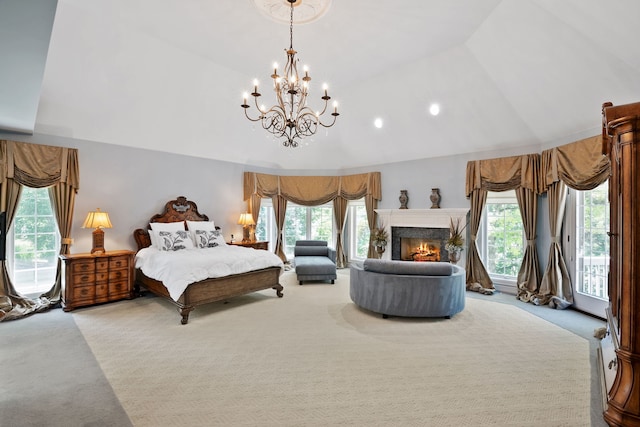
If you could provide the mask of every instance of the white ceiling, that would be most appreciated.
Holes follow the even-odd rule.
[[[320,132],[299,149],[284,148],[265,131],[245,119],[241,106],[242,93],[251,89],[254,77],[266,86],[274,60],[283,65],[289,41],[289,25],[275,22],[258,11],[249,0],[59,0],[44,76],[35,132],[216,159],[276,169],[339,169],[447,155],[568,142],[600,132],[600,107],[605,100],[619,104],[640,101],[640,3],[636,0],[518,0],[407,0],[403,1],[335,0],[327,13],[317,22],[295,26],[293,43],[302,64],[308,64],[312,76],[311,107],[320,108],[321,83],[328,82],[331,96],[339,101],[341,114],[335,126]],[[440,116],[429,116],[427,107],[435,101],[441,105]],[[266,105],[275,101],[269,90],[262,90]],[[372,126],[376,116],[385,120],[382,130]]]

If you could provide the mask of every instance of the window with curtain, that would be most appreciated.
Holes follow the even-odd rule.
[[[284,227],[284,250],[288,258],[293,258],[293,250],[296,240],[303,240],[307,239],[322,240],[328,241],[331,246],[335,239],[335,229],[333,215],[333,207],[332,203],[319,206],[309,207],[288,203]],[[276,240],[276,235],[277,231],[274,212],[271,200],[267,199],[263,199],[261,203],[260,213],[256,227],[256,239],[261,240],[268,240],[272,245]]]
[[[55,282],[58,254],[60,247],[60,237],[52,209],[47,188],[34,188],[24,187],[22,193],[13,222],[7,237],[7,257],[12,281],[17,291],[24,295],[41,293],[50,289]]]
[[[364,199],[354,201],[350,201],[347,210],[347,220],[345,230],[345,234],[348,246],[348,260],[363,260],[367,258],[369,243],[370,232]]]
[[[482,221],[482,233],[480,237],[480,244],[482,260],[491,278],[498,283],[514,285],[523,259],[526,242],[521,216],[516,198],[515,191],[506,191],[504,192],[489,192]]]

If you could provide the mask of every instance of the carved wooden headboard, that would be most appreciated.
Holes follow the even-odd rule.
[[[133,234],[135,240],[139,250],[151,246],[151,241],[148,231],[150,227],[149,223],[154,222],[159,222],[163,223],[183,221],[209,221],[208,216],[198,212],[197,205],[193,202],[188,200],[183,196],[179,196],[174,200],[170,200],[165,204],[164,211],[151,217],[148,224],[146,229],[136,229]]]

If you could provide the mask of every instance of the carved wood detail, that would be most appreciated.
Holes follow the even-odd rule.
[[[617,338],[616,361],[617,369],[615,379],[608,394],[608,399],[604,416],[606,422],[612,426],[640,426],[640,334],[638,330],[640,323],[640,293],[638,287],[640,280],[640,217],[637,213],[639,208],[637,202],[640,198],[640,103],[614,106],[610,103],[605,103],[602,108],[603,118],[603,150],[611,162],[611,176],[609,182],[610,214],[610,265],[609,290],[611,319],[609,323],[609,332]]]

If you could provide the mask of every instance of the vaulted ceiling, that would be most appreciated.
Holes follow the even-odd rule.
[[[264,83],[263,102],[271,104],[276,99],[266,88],[274,61],[284,65],[289,39],[288,23],[278,23],[258,11],[251,0],[59,0],[45,70],[34,132],[223,160],[276,169],[341,169],[440,156],[516,147],[570,142],[600,132],[600,107],[605,100],[619,104],[640,101],[640,3],[636,0],[518,0],[407,0],[403,1],[335,0],[326,14],[315,22],[294,26],[293,45],[302,64],[308,64],[313,79],[309,104],[320,106],[321,82],[328,82],[331,95],[340,102],[340,116],[334,127],[320,131],[297,149],[286,148],[244,117],[241,94],[251,89],[254,77]],[[441,106],[440,114],[432,117],[427,110],[433,102]],[[385,123],[380,130],[372,124],[378,116]]]

